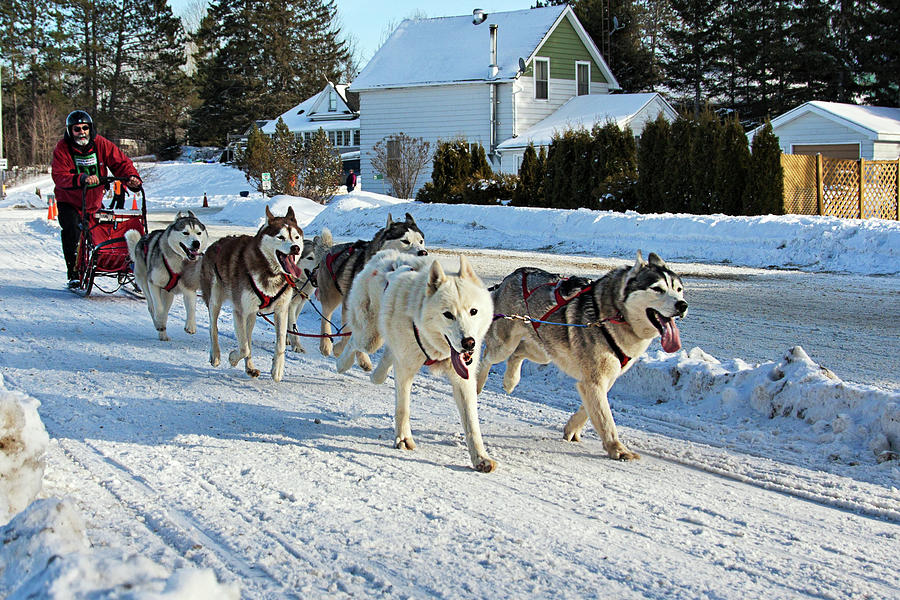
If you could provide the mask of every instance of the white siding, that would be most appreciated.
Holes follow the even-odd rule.
[[[556,79],[551,79],[549,87],[549,100],[544,101],[534,100],[534,82],[533,77],[522,76],[514,83],[515,111],[516,124],[510,136],[519,134],[542,120],[553,113],[566,102],[576,95],[576,80]],[[604,94],[609,93],[608,85],[595,82],[591,82],[591,94]]]
[[[793,145],[822,144],[837,144],[860,143],[860,156],[867,159],[871,159],[873,155],[873,141],[866,135],[856,130],[815,114],[807,113],[773,130],[778,139],[783,152],[790,153]]]
[[[873,160],[897,160],[900,156],[900,143],[894,142],[875,142],[873,150]]]
[[[489,153],[490,135],[490,86],[486,84],[469,84],[366,91],[360,93],[361,148],[360,183],[362,189],[380,193],[390,188],[386,182],[375,181],[371,161],[375,144],[387,136],[399,133],[429,141],[435,151],[438,142],[464,137],[469,143],[480,143]],[[511,136],[512,112],[509,84],[498,84],[498,108],[499,130],[498,142]],[[416,191],[431,178],[432,164],[424,169],[416,185]]]

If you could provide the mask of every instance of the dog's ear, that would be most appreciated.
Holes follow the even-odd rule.
[[[649,264],[658,267],[662,268],[666,268],[666,264],[663,259],[661,259],[656,253],[650,252],[648,259]]]
[[[446,276],[444,271],[439,262],[436,260],[432,262],[429,274],[428,284],[426,290],[426,296],[429,296],[435,293],[445,280]]]
[[[406,221],[406,223],[415,225],[415,221],[412,215],[411,214],[407,212],[405,215]]]
[[[387,219],[386,227],[390,227],[393,223],[392,217],[390,213],[389,212]]]
[[[273,214],[269,208],[267,204],[265,210],[267,221],[270,222],[275,218]]]
[[[286,218],[295,222],[296,222],[295,214],[293,208],[293,206],[289,206],[288,210],[285,216],[285,218]]]
[[[642,268],[647,264],[644,260],[642,254],[640,250],[638,250],[636,255],[636,259],[634,264],[630,270],[628,274],[629,279],[634,277],[639,271]]]
[[[175,220],[177,220],[183,218],[186,216],[184,212],[183,211],[179,211],[176,213]]]
[[[460,266],[459,273],[460,278],[472,282],[481,287],[484,287],[482,282],[471,266],[468,260],[463,255],[459,255],[459,262]]]
[[[189,218],[194,219],[196,219],[196,217],[192,211],[188,210],[187,214]]]

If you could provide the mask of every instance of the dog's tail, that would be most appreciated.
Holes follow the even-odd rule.
[[[132,261],[136,260],[138,250],[137,249],[139,243],[142,237],[141,233],[136,230],[132,229],[125,232],[124,237],[127,244],[129,255]]]
[[[322,232],[314,237],[313,242],[313,248],[315,259],[317,263],[323,258],[333,246],[333,238],[329,229],[323,228]]]

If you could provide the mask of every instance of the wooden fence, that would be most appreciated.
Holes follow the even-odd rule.
[[[827,158],[820,155],[798,155],[782,154],[781,161],[784,173],[784,207],[787,214],[825,215],[846,218],[876,218],[900,220],[900,161],[843,160]]]

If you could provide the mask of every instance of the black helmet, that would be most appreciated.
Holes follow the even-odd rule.
[[[88,124],[90,127],[90,140],[93,141],[95,136],[95,128],[94,130],[92,119],[88,113],[82,110],[76,110],[71,112],[70,112],[66,119],[66,125],[65,136],[67,141],[71,142],[75,138],[72,134],[72,126],[76,124]]]

